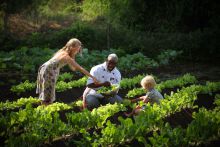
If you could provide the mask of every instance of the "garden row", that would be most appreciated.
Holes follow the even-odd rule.
[[[196,78],[193,76],[189,74],[186,74],[182,76],[175,79],[169,80],[164,81],[159,83],[156,88],[160,91],[165,90],[163,89],[169,88],[180,87],[195,83],[197,82]],[[139,75],[132,78],[125,78],[121,81],[120,86],[121,89],[130,89],[135,88],[132,90],[128,91],[128,92],[126,96],[128,98],[130,98],[138,96],[144,94],[145,90],[141,88],[136,88],[140,81],[144,76],[143,75]],[[22,106],[24,106],[29,103],[32,104],[36,104],[40,102],[38,99],[30,97],[31,98],[23,98],[16,100],[18,101],[8,102],[10,101],[2,102],[0,104],[0,110],[8,110],[18,108]],[[58,91],[64,91],[68,89],[70,89],[74,87],[80,87],[85,85],[86,83],[86,77],[84,77],[80,79],[75,81],[67,82],[61,81],[57,83],[56,87]],[[28,83],[27,81],[25,82],[20,84],[16,86],[13,86],[12,89],[13,91],[18,93],[25,92],[34,88],[35,88],[35,84],[33,83]]]
[[[65,138],[69,138],[68,140],[76,145],[103,146],[124,144],[131,143],[134,139],[147,145],[149,140],[151,145],[156,145],[164,141],[168,145],[181,145],[182,142],[185,145],[193,145],[219,138],[219,114],[219,96],[216,96],[217,100],[215,102],[217,105],[214,110],[206,110],[203,108],[193,114],[194,120],[189,124],[187,129],[177,128],[171,128],[168,123],[163,122],[165,118],[184,109],[193,109],[197,107],[194,103],[199,93],[206,93],[219,92],[220,88],[220,83],[218,82],[214,83],[209,82],[205,85],[192,85],[188,87],[179,87],[183,89],[169,95],[165,95],[165,99],[162,101],[160,106],[156,105],[151,106],[148,104],[144,112],[134,118],[134,120],[122,117],[116,118],[119,123],[112,123],[110,118],[115,116],[115,114],[126,110],[128,107],[132,108],[136,106],[131,104],[129,100],[124,100],[123,104],[106,105],[93,110],[92,112],[85,110],[81,112],[76,112],[64,111],[66,110],[70,110],[77,105],[70,105],[59,103],[55,103],[45,108],[43,106],[39,106],[36,108],[32,108],[30,104],[24,109],[20,109],[19,112],[9,112],[4,115],[6,116],[1,115],[0,122],[1,130],[0,134],[4,140],[5,145],[12,146],[38,146],[48,142],[53,143],[57,140],[65,140]],[[208,123],[200,121],[206,118],[213,117],[213,119],[209,119],[212,125],[210,130],[206,129],[202,129],[194,125],[198,125],[208,127]],[[194,133],[194,135],[189,136],[194,128],[203,133]],[[153,132],[153,136],[151,135],[146,141],[146,135]],[[156,142],[158,139],[163,141]],[[184,142],[180,139],[183,137]],[[177,86],[178,82],[174,82]],[[168,83],[166,80],[164,83]]]
[[[66,79],[70,80],[71,78],[71,74],[69,73],[65,73],[61,75],[56,85],[56,91],[60,92],[77,87],[82,87],[86,85],[87,77],[83,77],[78,80],[74,80],[67,82],[65,82]],[[191,84],[196,82],[196,78],[193,76],[189,74],[186,74],[181,77],[173,80],[169,80],[165,82],[163,82],[158,85],[157,84],[157,89],[161,90],[165,88],[171,88],[175,85],[180,87],[186,84]],[[131,89],[141,85],[139,84],[144,75],[138,75],[131,78],[123,78],[120,83],[120,88],[123,89]],[[29,82],[27,79],[26,81],[19,84],[11,87],[11,91],[18,94],[25,92],[30,91],[36,88],[36,83],[34,82]],[[136,88],[128,93],[127,97],[132,97],[137,95],[140,94],[142,94],[147,91],[145,91],[141,88]]]
[[[207,85],[193,85],[182,89],[176,93],[172,93],[170,96],[166,95],[164,100],[162,100],[160,106],[156,105],[151,106],[148,104],[144,112],[134,118],[134,122],[132,119],[119,117],[118,120],[120,122],[118,126],[110,121],[106,122],[106,127],[103,128],[99,134],[95,133],[89,135],[85,132],[82,139],[80,141],[78,145],[93,145],[95,146],[100,145],[105,146],[112,145],[125,145],[131,142],[136,139],[146,145],[159,146],[181,146],[198,145],[202,143],[206,143],[210,141],[215,139],[219,139],[220,135],[219,130],[220,121],[219,113],[220,115],[219,99],[219,95],[216,95],[215,105],[216,103],[217,105],[214,110],[207,110],[204,108],[199,108],[198,112],[194,111],[193,116],[194,120],[190,123],[186,129],[179,127],[172,129],[168,123],[164,122],[165,118],[182,110],[187,109],[195,109],[199,106],[194,105],[195,100],[197,100],[197,95],[200,93],[206,93],[206,94],[219,91],[220,89],[220,83],[218,82],[216,83],[207,83]],[[153,132],[153,135],[147,136],[147,135]]]

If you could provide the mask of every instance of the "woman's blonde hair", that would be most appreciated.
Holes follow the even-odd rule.
[[[142,79],[140,85],[141,83],[141,85],[144,89],[153,88],[156,86],[156,83],[153,76],[149,75],[146,76]]]
[[[81,42],[76,38],[73,38],[69,40],[64,47],[60,49],[57,53],[54,54],[56,54],[61,51],[67,51],[69,54],[71,52],[71,48],[74,47],[81,46]],[[81,47],[79,53],[82,54],[82,49]]]

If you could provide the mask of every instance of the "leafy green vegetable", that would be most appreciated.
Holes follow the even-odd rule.
[[[108,87],[101,87],[98,91],[97,89],[97,93],[104,94],[110,94],[112,92],[116,92],[118,90],[119,86],[117,85],[112,85]]]

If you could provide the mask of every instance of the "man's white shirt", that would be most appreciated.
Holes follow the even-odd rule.
[[[95,66],[91,69],[90,74],[96,78],[99,82],[103,83],[107,81],[111,83],[112,84],[118,84],[119,86],[121,79],[121,74],[117,68],[116,67],[111,71],[110,72],[107,68],[106,62],[102,63],[104,64],[100,64]],[[99,97],[104,97],[100,94],[97,94],[96,91],[100,88],[96,88],[88,90],[88,88],[86,88],[87,94],[85,95],[90,94],[96,95]],[[93,79],[89,77],[87,81],[87,85],[93,83],[94,83]]]

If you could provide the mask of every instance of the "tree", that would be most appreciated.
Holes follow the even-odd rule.
[[[35,1],[36,0],[3,0],[0,2],[0,6],[2,13],[3,11],[3,30],[6,35],[8,34],[8,19],[10,14],[13,14],[24,9]]]

